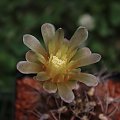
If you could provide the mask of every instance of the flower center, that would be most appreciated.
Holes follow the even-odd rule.
[[[66,68],[67,60],[65,59],[60,59],[60,58],[56,56],[52,56],[51,54],[48,65],[47,66],[47,71],[49,75],[52,79],[52,82],[59,82],[64,81],[64,75],[66,72]]]
[[[53,56],[52,61],[51,61],[54,67],[58,69],[62,68],[62,66],[63,68],[66,62],[65,60],[62,60],[55,56]]]

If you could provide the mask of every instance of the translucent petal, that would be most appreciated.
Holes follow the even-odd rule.
[[[75,80],[68,80],[68,82],[67,83],[69,87],[73,89],[77,88],[77,81]]]
[[[79,74],[81,71],[81,69],[79,68],[75,69],[73,69],[68,72],[68,75]]]
[[[45,42],[46,48],[48,46],[48,42],[53,39],[53,38],[55,34],[55,28],[52,24],[48,23],[46,23],[42,25],[41,28],[42,35]]]
[[[55,36],[57,40],[56,43],[56,45],[58,49],[62,47],[61,46],[65,43],[66,45],[67,41],[64,37],[64,30],[61,28],[60,28],[56,31],[56,35]]]
[[[80,74],[75,74],[73,77],[74,80],[77,80],[87,85],[88,86],[96,86],[98,83],[98,78],[91,74],[83,73],[78,73]]]
[[[42,69],[42,67],[38,64],[26,61],[20,61],[17,65],[17,69],[22,73],[29,74],[33,73],[37,73],[41,71]]]
[[[63,83],[59,83],[57,84],[58,88],[58,94],[60,95],[61,99],[68,103],[72,102],[74,99],[74,95],[72,91],[72,89],[69,85],[64,82]]]
[[[81,71],[81,68],[76,68],[78,69],[73,69],[73,72],[78,73],[82,72]]]
[[[63,59],[63,60],[66,59],[68,50],[68,46],[69,42],[67,39],[66,39],[62,40],[62,41],[61,45],[57,45],[61,47],[60,48],[56,54],[57,57]]]
[[[28,47],[33,51],[37,53],[39,53],[43,55],[43,56],[47,56],[45,55],[47,54],[45,50],[40,43],[39,40],[37,40],[34,36],[27,34],[23,36],[23,40],[24,44]]]
[[[69,41],[66,39],[64,39],[60,49],[62,54],[61,59],[63,59],[67,58],[67,57],[68,53],[67,55],[69,45]]]
[[[46,72],[39,72],[36,77],[36,80],[41,81],[45,81],[50,79],[48,75],[47,76]]]
[[[51,40],[48,44],[48,49],[50,56],[51,54],[54,55],[55,53],[55,44],[54,40]]]
[[[30,50],[26,53],[26,57],[25,55],[27,61],[31,62],[40,63],[37,58],[37,55],[31,50]]]
[[[82,58],[78,60],[74,61],[71,61],[68,66],[70,67],[68,68],[77,68],[83,66],[89,65],[97,62],[101,59],[101,56],[99,55],[100,54],[94,53],[90,55]]]
[[[80,49],[76,52],[76,53],[74,57],[73,56],[72,60],[75,60],[83,58],[88,56],[91,55],[91,52],[89,48],[85,47]]]
[[[57,87],[56,83],[50,82],[51,81],[46,81],[45,83],[44,81],[43,88],[49,93],[55,93],[57,91]]]
[[[71,49],[73,49],[77,47],[79,47],[80,44],[84,42],[82,41],[85,41],[86,40],[88,36],[88,32],[86,28],[81,26],[80,26],[75,32],[71,39],[70,40],[70,45]]]
[[[77,51],[77,49],[75,49],[71,51],[70,52],[68,48],[67,57],[68,62],[70,62],[70,61],[76,53]]]
[[[49,50],[49,54],[51,54],[55,55],[58,50],[60,47],[64,38],[64,32],[62,28],[59,28],[55,33],[55,35],[51,41],[49,41],[48,46]]]
[[[39,61],[45,65],[46,63],[46,59],[40,54],[38,53],[36,54]]]
[[[56,31],[55,35],[55,39],[58,41],[56,41],[56,45],[59,45],[64,39],[64,30],[61,28],[60,28]]]

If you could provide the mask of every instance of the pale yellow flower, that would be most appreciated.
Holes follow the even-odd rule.
[[[31,49],[26,54],[26,61],[20,61],[17,65],[17,69],[21,72],[25,74],[37,73],[37,74],[34,78],[42,83],[45,90],[50,93],[54,93],[58,92],[58,93],[62,100],[69,103],[73,101],[74,97],[74,94],[72,90],[76,88],[78,80],[79,81],[89,86],[96,86],[98,82],[97,78],[94,76],[90,74],[84,73],[81,72],[79,67],[80,67],[95,63],[99,61],[101,57],[99,54],[95,53],[91,53],[90,49],[86,47],[81,48],[80,45],[87,39],[88,35],[88,31],[83,27],[79,27],[74,34],[70,40],[70,41],[65,38],[64,37],[64,32],[62,28],[59,28],[59,29],[55,31],[55,29],[53,25],[48,23],[46,23],[42,25],[41,30],[42,34],[45,44],[45,48],[41,45],[39,41],[33,36],[27,34],[23,36],[23,41],[25,45]]]

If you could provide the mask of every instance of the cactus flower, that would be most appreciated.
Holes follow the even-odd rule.
[[[39,41],[34,36],[27,34],[23,36],[23,41],[25,45],[31,49],[26,54],[26,61],[21,61],[17,64],[17,68],[21,73],[28,74],[37,74],[34,78],[35,80],[40,81],[40,82],[43,86],[44,90],[45,90],[50,93],[56,93],[56,91],[61,98],[61,99],[68,103],[72,102],[74,99],[74,94],[72,90],[76,88],[77,87],[77,83],[78,81],[83,83],[87,85],[88,86],[96,86],[98,82],[98,79],[93,75],[86,73],[82,73],[80,69],[80,67],[84,66],[98,62],[101,58],[100,54],[95,53],[91,53],[90,49],[86,47],[80,47],[82,43],[86,40],[88,36],[88,32],[86,28],[82,27],[79,27],[69,41],[64,36],[64,32],[62,28],[55,30],[55,28],[52,24],[48,23],[46,23],[42,25],[41,30],[45,45],[45,47],[43,47]]]

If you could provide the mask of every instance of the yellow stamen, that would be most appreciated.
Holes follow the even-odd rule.
[[[55,56],[53,56],[52,60],[52,64],[53,64],[55,68],[59,69],[63,67],[64,67],[64,66],[66,62],[65,60],[62,60]]]

